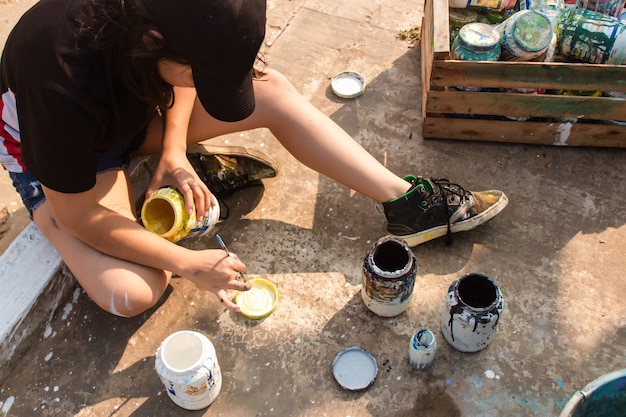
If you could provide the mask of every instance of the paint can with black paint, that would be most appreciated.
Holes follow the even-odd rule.
[[[469,273],[456,280],[450,285],[446,297],[446,307],[443,312],[441,326],[443,336],[450,345],[461,352],[476,352],[485,348],[490,344],[495,334],[504,306],[504,300],[498,285],[488,276],[477,273]]]
[[[415,369],[420,370],[424,370],[428,369],[432,366],[437,346],[437,342],[435,336],[432,331],[426,328],[422,328],[413,334],[410,340],[409,345],[408,356],[410,365]]]
[[[418,268],[417,261],[410,248],[404,240],[391,236],[386,236],[377,241],[367,253],[363,263],[361,296],[368,309],[382,317],[395,317],[405,311],[411,301]]]

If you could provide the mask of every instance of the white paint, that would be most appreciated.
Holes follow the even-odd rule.
[[[73,308],[72,304],[69,303],[65,305],[63,313],[61,318],[62,320],[66,320],[68,317]]]
[[[3,290],[0,294],[0,303],[3,313],[0,317],[0,338],[3,342],[2,361],[10,358],[17,347],[28,334],[15,333],[19,326],[28,316],[29,312],[57,272],[62,264],[61,258],[58,253],[39,230],[35,224],[31,222],[17,237],[0,257],[0,286]],[[54,309],[57,305],[50,305],[50,310]]]
[[[15,398],[14,396],[11,396],[7,398],[7,399],[4,403],[0,403],[1,406],[2,404],[2,410],[1,408],[2,414],[2,415],[6,415],[12,406],[14,402]]]
[[[114,288],[111,294],[110,304],[109,308],[111,313],[120,317],[126,318],[130,316],[128,316],[123,314],[118,311],[115,302],[116,288]],[[124,296],[124,305],[130,312],[132,309],[129,302],[128,294],[125,291]]]
[[[574,125],[570,122],[567,123],[559,124],[557,131],[559,134],[554,143],[554,145],[559,146],[567,146],[567,141],[569,138],[571,134],[571,130],[573,126]]]

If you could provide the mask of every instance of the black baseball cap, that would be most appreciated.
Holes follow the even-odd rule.
[[[149,17],[176,53],[191,65],[195,86],[200,102],[209,114],[219,120],[230,122],[243,120],[253,112],[255,105],[254,93],[252,83],[252,68],[265,35],[266,19],[266,0],[141,0],[142,5]]]

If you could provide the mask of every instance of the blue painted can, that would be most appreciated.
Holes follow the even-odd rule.
[[[426,328],[422,328],[415,332],[409,341],[409,347],[408,356],[410,365],[415,369],[420,370],[425,370],[430,368],[433,363],[437,346],[437,342],[434,333]]]

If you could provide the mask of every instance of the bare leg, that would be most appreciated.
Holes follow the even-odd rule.
[[[390,171],[372,156],[331,119],[316,108],[294,88],[282,74],[268,69],[266,74],[260,79],[254,82],[256,105],[255,112],[245,120],[233,123],[220,122],[208,115],[197,100],[190,123],[188,142],[194,143],[224,134],[264,127],[268,128],[288,151],[301,162],[311,168],[377,201],[382,202],[395,198],[407,191],[410,184]],[[150,129],[150,133],[142,151],[146,153],[158,152],[160,145],[160,119],[155,119]]]
[[[109,256],[97,251],[58,227],[52,216],[48,203],[46,201],[33,212],[34,221],[42,232],[57,250],[66,264],[82,287],[98,306],[109,312],[124,317],[134,316],[154,306],[163,294],[171,277],[171,273],[150,268]],[[119,169],[98,174],[96,186],[101,204],[135,221],[132,199],[131,201],[128,180],[124,172]]]

